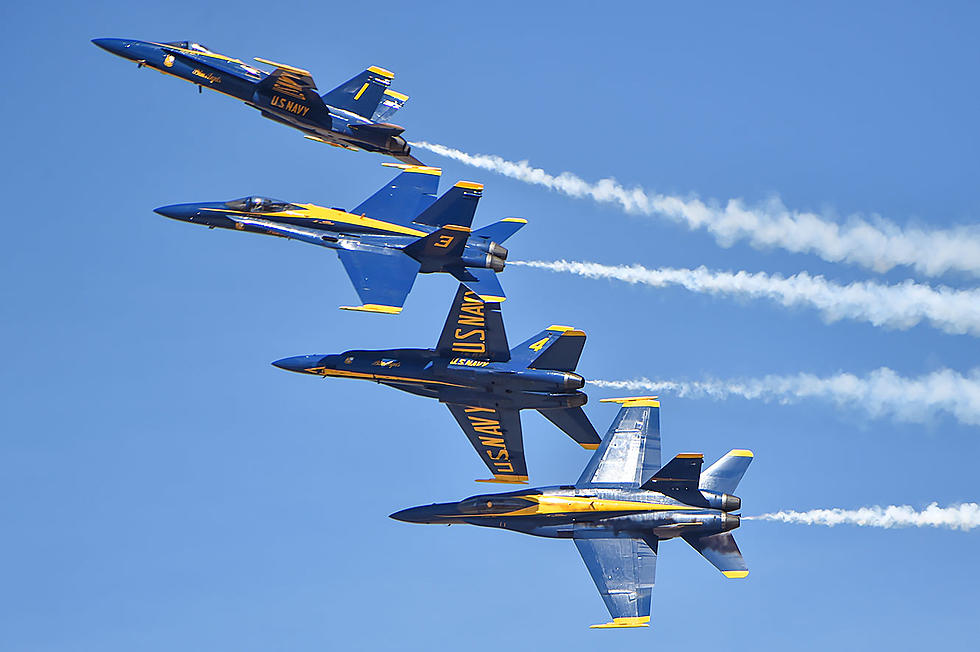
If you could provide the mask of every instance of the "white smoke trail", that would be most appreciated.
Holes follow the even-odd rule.
[[[812,253],[827,261],[857,264],[882,273],[902,264],[910,266],[920,273],[935,276],[950,271],[961,271],[980,276],[980,226],[965,226],[948,229],[905,228],[879,217],[868,220],[855,217],[842,224],[815,213],[791,211],[775,199],[757,207],[747,207],[741,200],[732,199],[723,204],[649,192],[640,187],[626,188],[610,177],[591,183],[569,172],[552,175],[523,161],[509,161],[495,155],[473,155],[438,144],[416,142],[415,146],[474,167],[491,171],[531,184],[539,185],[575,198],[590,198],[599,203],[616,204],[627,213],[663,216],[693,229],[707,229],[719,244],[727,247],[740,240],[747,240],[757,248],[778,247],[794,253]]]
[[[943,369],[918,377],[902,377],[889,368],[882,367],[863,377],[848,373],[824,377],[804,373],[786,376],[770,375],[755,379],[739,380],[710,380],[690,382],[641,378],[633,380],[590,380],[590,384],[596,387],[658,393],[665,392],[683,398],[707,398],[721,401],[731,397],[787,404],[809,399],[829,400],[840,406],[862,410],[874,418],[886,416],[902,421],[918,423],[929,422],[941,414],[948,414],[963,424],[980,426],[980,369],[975,369],[964,375],[950,369]]]
[[[980,527],[980,506],[976,503],[965,503],[941,508],[934,501],[921,511],[917,511],[912,507],[907,505],[875,506],[849,510],[837,508],[827,509],[817,509],[803,512],[791,511],[783,511],[742,518],[834,527],[843,524],[884,528],[923,527],[943,528],[966,531]]]
[[[980,335],[980,290],[958,290],[943,286],[934,287],[909,280],[895,285],[887,285],[871,282],[856,282],[844,285],[828,281],[824,277],[801,272],[789,277],[741,271],[735,273],[711,271],[703,266],[695,269],[660,268],[649,269],[639,265],[613,266],[589,262],[559,261],[508,261],[508,264],[570,273],[591,278],[609,278],[633,284],[639,283],[657,287],[676,285],[694,292],[750,298],[767,298],[787,307],[804,306],[817,309],[829,323],[846,318],[902,330],[908,329],[924,321],[948,333]]]

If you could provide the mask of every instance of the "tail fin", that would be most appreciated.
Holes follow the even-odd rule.
[[[515,362],[523,364],[529,368],[544,369],[570,372],[575,370],[586,340],[586,334],[582,331],[567,326],[553,325],[543,331],[519,344],[511,350],[511,357]]]
[[[459,258],[462,254],[471,230],[467,227],[452,225],[447,225],[411,243],[403,248],[404,253],[421,262],[427,259],[440,259]]]
[[[384,69],[372,66],[329,92],[322,96],[323,101],[328,105],[366,117],[374,115],[394,75],[393,73]]]
[[[408,96],[386,88],[383,94],[382,101],[371,117],[372,121],[377,122],[388,122],[393,115],[401,108],[409,98]]]
[[[727,578],[745,578],[748,574],[748,569],[731,532],[724,532],[708,536],[696,537],[685,537],[683,538],[706,559],[723,573]]]
[[[701,474],[699,489],[725,494],[733,494],[753,458],[753,454],[750,450],[740,449],[734,449],[718,460]]]
[[[539,412],[580,445],[587,450],[596,450],[601,442],[600,437],[581,407],[553,409],[538,410]]]
[[[507,361],[510,356],[499,303],[485,303],[474,293],[461,284],[457,292],[436,348],[437,352],[444,357],[459,357],[479,360],[498,361]]]
[[[641,489],[657,491],[690,505],[702,505],[707,506],[708,502],[700,492],[698,486],[703,460],[703,454],[684,453],[676,456],[665,465],[642,485]]]
[[[481,228],[473,232],[473,237],[481,238],[491,242],[502,243],[528,223],[524,218],[508,217],[495,223]]]
[[[450,224],[470,228],[479,200],[482,195],[483,185],[478,183],[460,181],[417,217],[413,221],[418,224],[440,227]]]

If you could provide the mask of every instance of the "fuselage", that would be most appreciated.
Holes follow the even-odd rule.
[[[105,38],[92,40],[96,45],[112,53],[158,71],[238,99],[259,110],[263,116],[295,128],[318,140],[341,147],[379,152],[397,156],[409,156],[411,148],[399,134],[404,130],[394,125],[385,125],[371,133],[357,132],[360,127],[382,125],[366,117],[304,97],[293,88],[260,84],[271,74],[234,58],[211,51],[201,45],[190,42],[159,43],[125,39]]]
[[[257,196],[253,196],[224,202],[210,202],[177,204],[154,209],[157,213],[173,219],[214,228],[231,229],[293,239],[333,249],[376,251],[395,249],[399,250],[436,231],[436,227],[421,224],[403,225],[313,204],[298,204]],[[449,264],[492,269],[498,272],[503,270],[508,251],[499,244],[480,238],[469,238],[460,258],[432,262],[422,259],[421,273],[441,272]]]
[[[496,494],[477,495],[458,502],[434,504],[406,509],[391,515],[394,519],[414,523],[447,524],[461,523],[512,530],[537,536],[553,538],[571,538],[574,531],[591,530],[601,536],[636,535],[667,539],[679,536],[703,536],[732,530],[740,526],[740,516],[730,513],[740,508],[740,500],[707,492],[701,492],[713,507],[689,505],[658,492],[626,487],[595,487],[549,486],[527,490]]]
[[[371,351],[354,350],[335,355],[310,355],[282,359],[272,364],[287,370],[315,375],[370,380],[414,394],[438,399],[443,402],[492,408],[543,409],[577,407],[585,404],[588,396],[579,390],[584,386],[584,379],[577,374],[550,370],[522,368],[506,362],[491,362],[460,357],[446,358],[429,349],[392,349]]]

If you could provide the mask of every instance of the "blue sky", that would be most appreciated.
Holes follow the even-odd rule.
[[[413,526],[387,519],[397,508],[478,494],[484,470],[443,406],[380,386],[286,374],[268,363],[291,354],[434,344],[455,288],[450,278],[422,277],[399,318],[342,312],[356,297],[333,254],[306,245],[192,227],[153,215],[154,206],[253,194],[350,208],[391,178],[380,157],[322,147],[230,100],[116,59],[88,43],[91,38],[191,39],[242,59],[259,56],[307,68],[325,90],[371,64],[396,71],[395,87],[413,97],[397,118],[408,136],[566,171],[677,194],[760,202],[777,193],[788,207],[837,214],[880,214],[896,222],[938,228],[974,223],[979,212],[976,7],[970,4],[822,3],[788,7],[783,3],[668,5],[373,3],[369,6],[245,2],[232,7],[197,3],[6,3],[0,11],[7,90],[0,98],[6,228],[0,246],[3,363],[0,380],[0,648],[37,650],[292,649],[593,649],[598,645],[689,645],[692,634],[724,637],[731,649],[920,648],[941,636],[954,649],[976,644],[975,607],[980,572],[976,533],[746,523],[736,534],[752,573],[745,582],[727,581],[681,541],[661,546],[652,630],[589,632],[607,613],[573,545],[491,530]],[[827,325],[814,311],[511,268],[503,273],[506,324],[513,342],[551,323],[574,324],[590,333],[580,372],[594,378],[863,374],[884,365],[911,377],[945,366],[966,372],[978,365],[976,340],[921,326],[899,332],[849,320]],[[682,399],[663,396],[664,455],[701,450],[712,460],[733,447],[752,448],[757,456],[740,489],[745,512],[977,500],[978,431],[949,417],[915,425],[815,401],[792,405]],[[531,221],[509,244],[514,257],[827,275],[840,282],[916,278],[906,267],[882,273],[739,243],[724,249],[703,232],[573,199],[425,154],[426,162],[444,167],[444,185],[461,178],[486,183],[476,225],[517,214]],[[523,416],[532,484],[556,484],[576,479],[588,455],[537,414]],[[594,389],[587,411],[601,431],[616,413]],[[950,273],[931,282],[969,289],[972,279]]]

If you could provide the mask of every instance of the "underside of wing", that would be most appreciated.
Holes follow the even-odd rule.
[[[625,399],[602,399],[606,402],[621,402],[622,406],[598,448],[576,483],[578,487],[608,484],[639,487],[642,481],[661,468],[661,447],[659,421],[659,402],[650,396]]]
[[[650,618],[652,591],[654,587],[657,555],[656,538],[648,542],[642,539],[625,536],[618,537],[609,532],[595,532],[585,528],[576,528],[573,533],[574,541],[600,593],[613,620],[609,623],[591,626],[597,628],[648,626]]]
[[[527,484],[528,476],[524,454],[520,418],[518,410],[497,409],[458,404],[446,404],[484,463],[494,476],[490,479],[477,481],[523,484]]]
[[[400,313],[407,297],[412,288],[420,267],[418,262],[405,255],[401,251],[393,250],[389,252],[339,249],[338,255],[353,284],[362,303],[362,306],[343,306],[342,309],[393,314]]]

